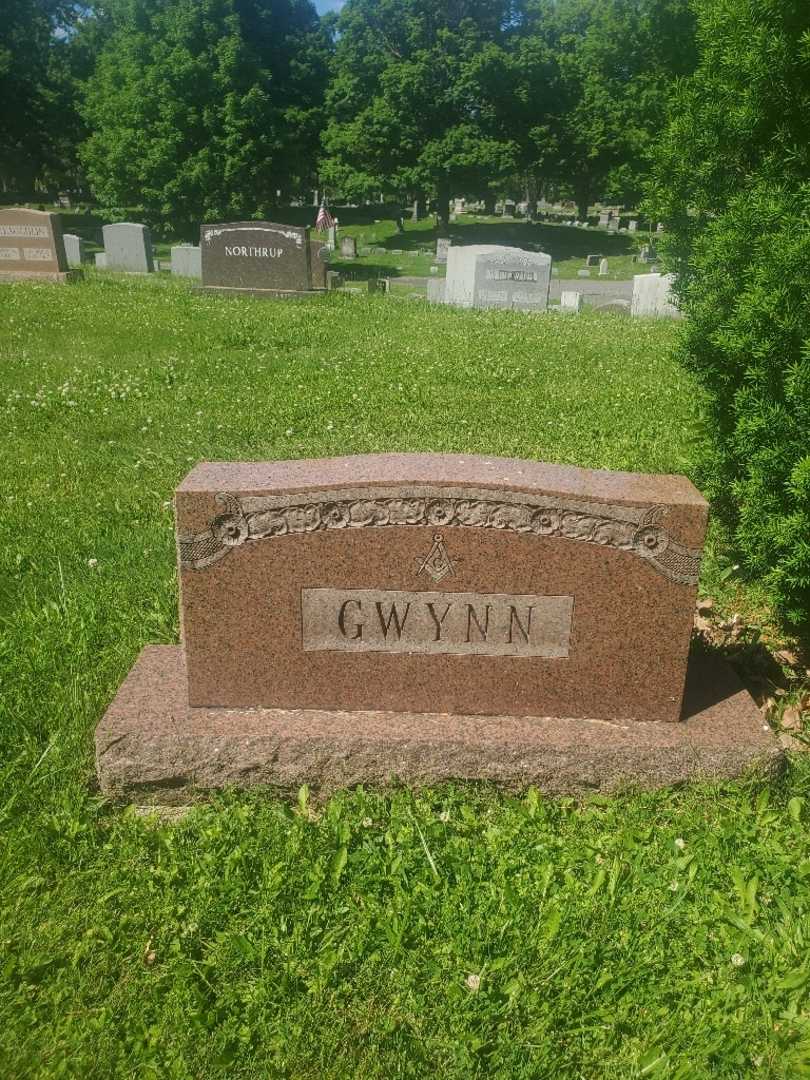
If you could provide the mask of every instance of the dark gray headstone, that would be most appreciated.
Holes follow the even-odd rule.
[[[263,221],[245,221],[201,226],[202,278],[203,287],[275,292],[309,292],[313,287],[308,229]]]

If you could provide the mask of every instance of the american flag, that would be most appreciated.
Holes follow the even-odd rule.
[[[335,220],[330,213],[324,202],[322,202],[317,216],[315,226],[318,231],[325,231],[334,226]]]

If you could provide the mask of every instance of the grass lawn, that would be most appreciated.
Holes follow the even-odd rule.
[[[180,478],[199,459],[274,458],[392,450],[477,451],[620,469],[689,472],[700,429],[697,389],[668,357],[677,324],[586,313],[578,318],[453,310],[375,295],[279,303],[198,296],[177,281],[90,274],[81,285],[0,287],[0,467],[4,481],[0,518],[0,813],[0,1076],[12,1078],[434,1078],[792,1078],[810,1075],[810,844],[807,759],[796,757],[782,778],[585,801],[545,800],[531,791],[517,799],[480,787],[446,786],[416,793],[352,791],[319,806],[251,795],[225,794],[172,825],[104,803],[93,785],[92,730],[143,644],[178,640],[171,493]],[[710,556],[705,573],[713,588],[721,557]]]

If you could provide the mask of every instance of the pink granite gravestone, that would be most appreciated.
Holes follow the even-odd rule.
[[[17,207],[0,210],[0,282],[25,280],[64,283],[80,276],[80,272],[69,269],[64,245],[60,214]]]
[[[186,478],[175,493],[183,646],[144,653],[97,733],[99,772],[105,789],[120,793],[145,788],[175,792],[241,782],[290,786],[303,782],[327,790],[344,783],[477,777],[514,784],[531,781],[548,790],[608,789],[622,782],[666,783],[701,770],[725,775],[775,752],[750,698],[736,687],[726,693],[729,672],[692,665],[684,704],[696,587],[707,514],[706,501],[685,477],[598,472],[518,460],[448,455],[381,455],[311,461],[200,464]]]

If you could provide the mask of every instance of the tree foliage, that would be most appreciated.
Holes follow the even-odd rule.
[[[732,534],[748,572],[766,578],[787,618],[797,624],[810,622],[810,146],[806,124],[810,111],[810,10],[804,0],[702,0],[698,3],[700,59],[699,69],[680,89],[669,128],[660,144],[649,203],[668,222],[667,258],[678,274],[676,287],[687,316],[682,351],[685,362],[698,373],[707,390],[714,448],[702,465],[701,479]]]
[[[481,50],[505,37],[511,14],[510,0],[348,0],[338,22],[338,39],[327,103],[329,122],[324,141],[328,157],[321,169],[327,181],[359,196],[376,189],[396,192],[430,190],[438,197],[440,214],[446,222],[450,189],[458,191],[515,166],[513,141],[485,131],[480,120],[481,104],[467,75]]]
[[[0,18],[0,178],[6,187],[28,192],[32,190],[35,180],[60,182],[75,167],[77,146],[81,136],[72,66],[71,33],[79,17],[79,8],[69,0],[4,0]]]
[[[199,221],[264,214],[277,200],[277,193],[308,184],[314,172],[327,68],[328,43],[309,0],[109,0],[107,9],[114,26],[86,88],[85,117],[92,132],[81,154],[99,200],[108,207],[136,207],[148,221],[190,233]]]

